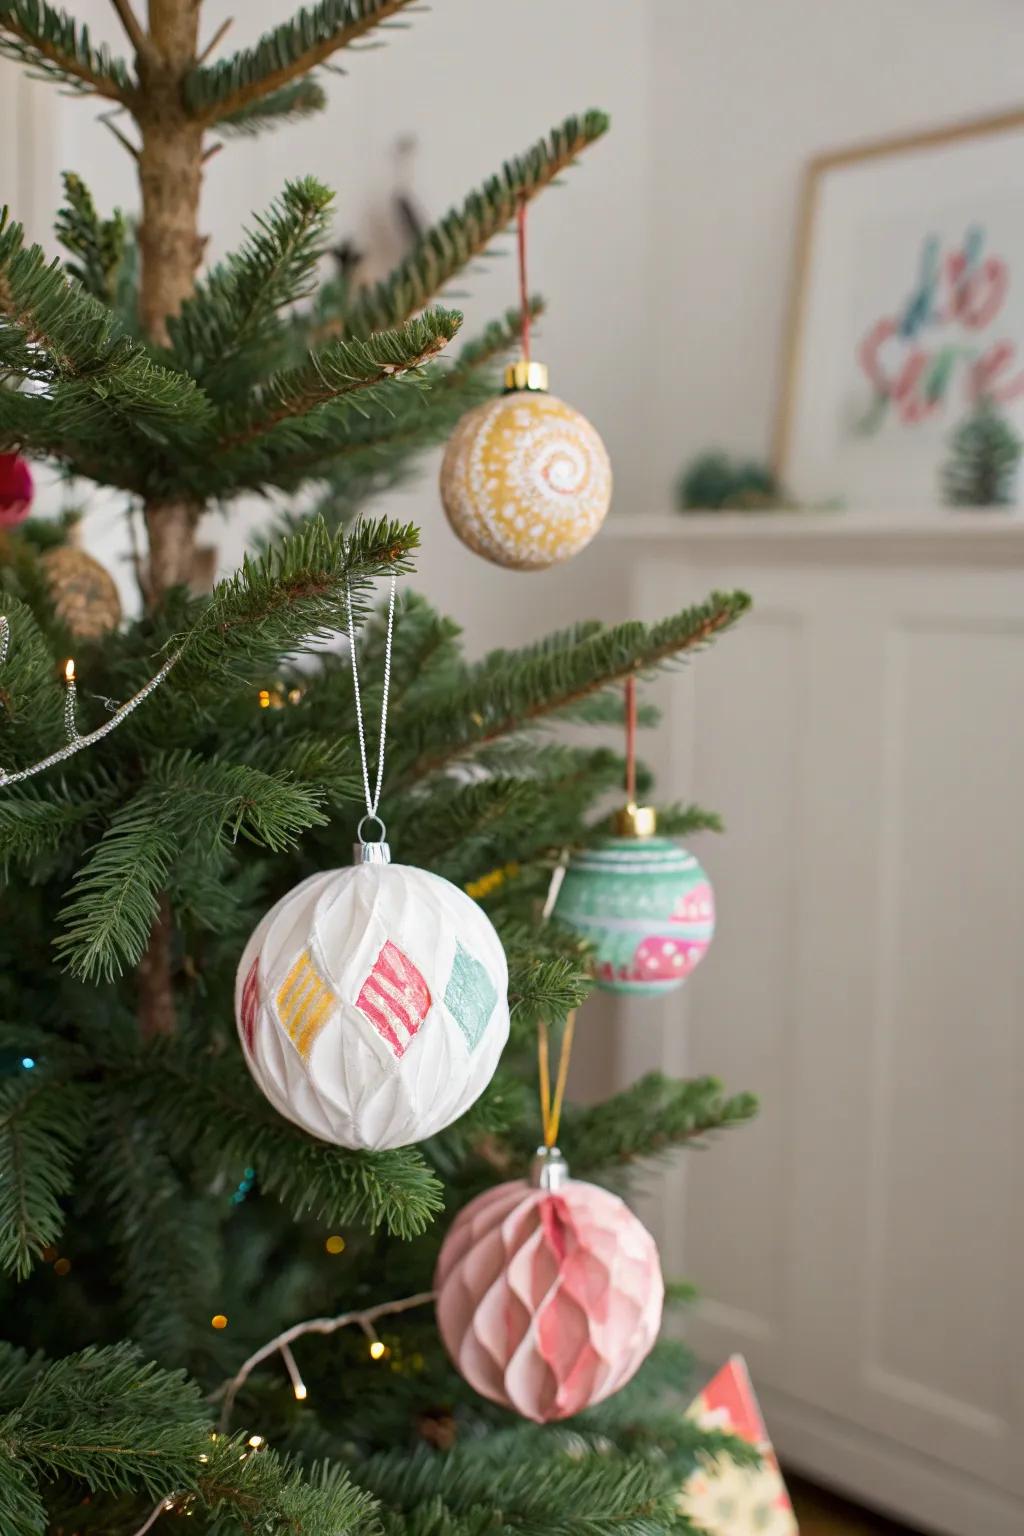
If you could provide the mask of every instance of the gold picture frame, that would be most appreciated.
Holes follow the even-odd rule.
[[[849,168],[948,147],[955,147],[1003,134],[1024,131],[1024,106],[921,130],[859,143],[815,155],[805,166],[802,177],[781,358],[781,368],[774,415],[771,456],[772,465],[782,484],[790,484],[797,399],[806,348],[810,286],[820,219],[822,194],[828,178]]]

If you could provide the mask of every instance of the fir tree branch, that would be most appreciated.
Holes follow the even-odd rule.
[[[261,361],[275,340],[279,310],[305,296],[310,290],[324,242],[332,193],[312,177],[288,184],[266,213],[258,219],[239,250],[212,269],[169,324],[173,353],[180,366],[218,399],[244,393],[249,378],[237,376],[238,362],[253,354]]]
[[[565,1141],[572,1149],[573,1172],[581,1176],[639,1159],[662,1156],[680,1145],[702,1140],[710,1134],[742,1123],[757,1115],[757,1097],[746,1092],[727,1097],[719,1080],[712,1077],[675,1081],[658,1072],[646,1074],[628,1088],[597,1106],[566,1106],[563,1117]]]
[[[438,719],[436,711],[408,711],[404,723],[407,752],[401,771],[402,783],[415,782],[477,749],[552,716],[571,716],[573,705],[635,673],[685,658],[734,624],[751,604],[745,593],[714,593],[707,601],[650,627],[634,622],[608,628],[584,627],[520,652],[499,653],[469,671],[460,691],[459,716]]]
[[[72,844],[76,835],[88,821],[99,813],[106,797],[97,792],[96,797],[79,798],[72,793],[64,782],[49,786],[45,793],[33,788],[17,791],[9,789],[0,797],[0,879],[7,880],[13,867],[29,865]]]
[[[489,1448],[459,1447],[442,1457],[428,1454],[389,1453],[360,1464],[359,1479],[387,1507],[412,1518],[418,1510],[434,1509],[474,1518],[478,1531],[495,1522],[501,1530],[548,1536],[649,1536],[672,1528],[678,1490],[657,1464],[625,1459],[608,1447],[603,1453],[570,1455],[558,1441],[525,1432],[533,1454],[517,1455],[496,1436]]]
[[[63,931],[55,941],[55,949],[73,975],[86,980],[112,979],[142,960],[170,866],[181,844],[176,828],[162,820],[160,795],[144,787],[114,814],[104,834],[75,874],[70,897],[62,912]]]
[[[118,285],[118,273],[124,258],[127,235],[127,223],[118,209],[108,221],[100,219],[88,188],[78,176],[65,172],[63,178],[66,202],[59,212],[56,223],[56,236],[77,261],[66,264],[69,275],[77,280],[88,293],[111,307],[114,303]]]
[[[151,42],[135,14],[130,0],[111,0],[126,34],[136,54],[143,57],[150,56],[153,52]]]
[[[20,1070],[17,1078],[0,1084],[0,1268],[23,1279],[30,1273],[35,1258],[61,1234],[65,1217],[59,1200],[70,1190],[75,1159],[86,1137],[89,1123],[89,1098],[81,1088],[51,1079],[39,1064],[31,1070]]]
[[[398,14],[411,0],[322,0],[261,37],[256,44],[214,65],[193,70],[185,80],[185,101],[194,117],[210,127],[234,116],[304,75],[341,50]]]
[[[295,81],[270,94],[241,107],[228,117],[219,118],[215,126],[217,133],[226,136],[253,136],[264,130],[300,121],[323,110],[327,103],[327,97],[321,85],[314,78]]]
[[[349,413],[330,443],[313,445],[308,454],[290,456],[271,473],[275,482],[289,489],[307,477],[324,478],[328,487],[315,509],[333,526],[348,520],[353,510],[372,496],[401,483],[422,450],[445,440],[464,413],[494,395],[493,365],[516,346],[521,327],[519,311],[510,311],[500,320],[490,323],[480,335],[464,345],[453,365],[447,368],[443,361],[426,367],[421,378],[396,381],[370,409],[359,415]],[[529,307],[532,317],[543,313],[543,300],[534,296]]]
[[[245,1436],[215,1436],[197,1387],[180,1373],[146,1363],[136,1348],[122,1344],[90,1349],[53,1361],[13,1359],[4,1370],[4,1377],[14,1376],[20,1390],[18,1404],[0,1418],[0,1515],[4,1536],[39,1536],[52,1527],[36,1491],[38,1483],[51,1488],[68,1479],[90,1490],[101,1510],[113,1500],[114,1524],[103,1520],[103,1529],[126,1530],[130,1499],[160,1500],[138,1531],[148,1531],[163,1512],[199,1514],[208,1530],[301,1532],[303,1536],[369,1536],[374,1527],[372,1497],[354,1485],[345,1470],[322,1463],[305,1469]]]
[[[162,445],[193,449],[201,429],[212,421],[212,406],[191,378],[155,363],[143,348],[119,331],[110,309],[69,279],[58,262],[47,263],[39,246],[25,247],[22,227],[9,221],[6,209],[0,215],[0,372],[44,386],[42,394],[0,388],[0,442],[13,436],[73,462],[77,470],[103,482],[133,485]],[[134,477],[121,469],[124,462],[133,467]]]
[[[167,1146],[174,1155],[201,1160],[208,1169],[222,1169],[226,1178],[236,1178],[239,1167],[253,1166],[262,1190],[273,1195],[298,1218],[309,1214],[334,1224],[359,1223],[375,1229],[381,1226],[405,1240],[421,1234],[442,1207],[440,1185],[415,1147],[380,1153],[347,1151],[316,1141],[279,1116],[257,1091],[236,1052],[229,1059],[201,1056],[193,1043],[157,1042],[149,1054],[131,1061],[131,1081],[152,1122],[159,1125]]]
[[[125,61],[111,55],[106,46],[93,47],[87,26],[78,26],[66,13],[40,0],[0,0],[0,53],[87,94],[94,94],[127,104],[134,100],[136,87]]]
[[[124,1298],[130,1335],[137,1344],[166,1364],[183,1364],[204,1343],[220,1273],[219,1227],[222,1197],[193,1194],[130,1095],[108,1085],[94,1117],[88,1159],[89,1186],[119,1259],[116,1286]]]
[[[351,592],[354,612],[359,620],[365,614],[365,598],[375,578],[393,570],[406,571],[418,538],[416,528],[387,520],[360,523],[349,535],[329,533],[322,520],[313,520],[298,533],[281,541],[258,558],[246,558],[237,574],[219,584],[187,630],[169,642],[170,649],[182,651],[182,659],[173,675],[175,692],[201,687],[212,692],[234,689],[276,666],[282,657],[344,629],[347,623],[347,594]]]
[[[480,255],[510,223],[522,202],[531,200],[547,187],[591,144],[608,129],[609,119],[603,112],[589,111],[581,117],[570,117],[524,154],[506,163],[500,175],[493,177],[421,236],[413,250],[383,283],[361,291],[350,305],[339,289],[326,290],[319,314],[322,331],[360,337],[385,327],[395,326],[426,305],[462,269]]]
[[[458,311],[434,309],[392,330],[378,332],[361,341],[335,341],[310,356],[306,364],[278,373],[260,392],[238,419],[229,419],[216,453],[225,454],[269,433],[274,427],[297,418],[307,418],[320,407],[339,402],[359,391],[370,389],[420,366],[447,345],[458,329],[462,318]]]

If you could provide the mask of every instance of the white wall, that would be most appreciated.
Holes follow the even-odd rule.
[[[1024,20],[1017,0],[652,0],[654,176],[652,297],[664,341],[655,354],[648,433],[651,495],[657,500],[688,456],[716,443],[760,456],[768,455],[800,174],[804,162],[822,150],[1019,105],[1024,95],[1019,48]]]
[[[364,241],[378,220],[394,179],[393,142],[412,130],[419,139],[413,182],[429,216],[435,217],[570,113],[599,105],[612,113],[615,130],[530,211],[530,280],[551,302],[536,347],[551,367],[552,386],[599,425],[616,466],[619,509],[639,502],[633,466],[642,463],[647,381],[634,358],[648,355],[646,311],[636,298],[647,286],[651,192],[649,180],[650,16],[646,3],[637,7],[626,26],[617,0],[518,0],[513,10],[498,0],[446,0],[431,12],[410,18],[411,30],[389,32],[387,47],[345,58],[346,79],[324,74],[330,109],[316,119],[255,140],[233,142],[209,164],[201,215],[214,258],[232,247],[242,226],[291,176],[314,172],[338,190],[337,234]],[[422,524],[426,548],[419,581],[458,611],[465,593],[478,643],[515,637],[526,613],[532,629],[548,623],[551,607],[565,600],[554,579],[511,581],[486,570],[447,533],[436,496],[436,458],[426,468],[416,491],[403,493],[398,510]],[[33,202],[28,211],[33,234],[44,239],[59,198],[59,169],[79,169],[102,207],[137,205],[133,165],[98,119],[101,108],[39,84],[28,87],[36,100]],[[506,242],[507,259],[487,262],[458,285],[466,336],[516,301],[512,240]],[[204,36],[232,12],[238,17],[229,42],[242,44],[295,9],[280,0],[250,0],[246,6],[206,0]],[[214,521],[210,531],[228,568],[235,564],[260,509],[256,506],[233,526]],[[96,504],[89,538],[131,586],[126,566],[111,549],[117,538],[113,509]],[[75,0],[72,9],[115,46],[122,46],[108,0]],[[0,146],[0,198],[4,196]]]
[[[347,79],[325,76],[331,107],[321,119],[226,149],[210,165],[202,211],[214,256],[230,248],[242,223],[292,175],[313,170],[338,189],[338,233],[364,238],[381,214],[382,189],[391,186],[393,140],[410,129],[418,135],[415,186],[434,216],[567,112],[598,104],[612,112],[614,132],[531,213],[531,282],[551,300],[541,339],[555,388],[589,415],[605,436],[615,465],[617,514],[665,507],[681,463],[713,443],[761,455],[768,451],[800,170],[822,148],[1000,108],[1021,100],[1018,0],[691,0],[516,0],[446,0],[380,49],[346,60]],[[474,645],[511,640],[593,604],[597,554],[548,577],[515,578],[492,572],[454,543],[444,526],[435,491],[436,458],[396,507],[424,528],[420,583],[464,617]],[[0,193],[27,208],[36,234],[49,225],[62,166],[79,168],[103,205],[135,206],[134,168],[96,118],[101,108],[36,84],[32,149],[0,146]],[[467,332],[513,300],[514,263],[492,262],[468,281]],[[281,0],[206,0],[205,35],[232,11],[241,12],[230,41],[243,42],[293,9]],[[119,47],[117,24],[107,0],[76,0],[74,10]],[[213,527],[226,567],[234,563],[251,523]],[[118,514],[96,507],[93,532],[109,555]]]

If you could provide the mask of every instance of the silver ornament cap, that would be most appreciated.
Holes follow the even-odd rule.
[[[547,1192],[555,1192],[563,1188],[569,1180],[570,1176],[568,1163],[557,1146],[548,1147],[540,1146],[531,1164],[530,1177],[531,1186]]]
[[[386,840],[386,828],[382,820],[375,813],[369,812],[360,820],[357,830],[357,842],[353,844],[353,863],[357,865],[364,864],[386,865],[391,863],[390,847]],[[364,839],[363,829],[367,822],[376,823],[380,830],[380,840],[369,841]]]
[[[374,841],[370,842],[358,842],[353,845],[353,864],[363,864],[386,865],[391,863],[391,856],[389,844],[384,841]]]

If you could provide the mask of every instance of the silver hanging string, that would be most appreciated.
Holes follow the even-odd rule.
[[[366,813],[360,821],[357,831],[360,845],[366,845],[362,830],[367,822],[376,822],[380,830],[380,843],[384,843],[387,829],[378,814],[384,770],[387,718],[391,671],[393,633],[397,580],[397,574],[393,572],[391,576],[387,623],[382,700],[375,789],[371,792],[364,723],[358,670],[355,628],[350,584],[346,583],[346,593],[351,664]]]

